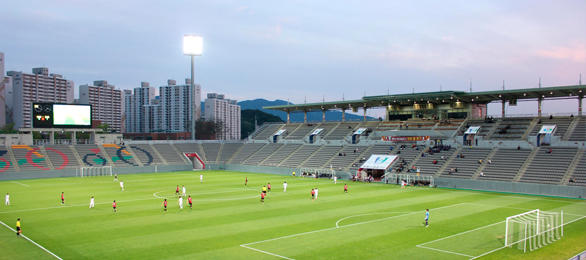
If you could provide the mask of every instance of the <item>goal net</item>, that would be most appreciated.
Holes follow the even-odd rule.
[[[104,166],[100,167],[80,167],[77,172],[79,177],[103,176],[112,176],[113,174],[112,166]]]
[[[324,168],[298,168],[298,172],[299,176],[305,177],[310,176],[314,177],[316,176],[319,178],[332,178],[336,175],[336,171],[332,169]]]
[[[514,246],[525,252],[532,251],[547,245],[559,239],[563,236],[563,211],[557,212],[548,212],[537,209],[506,218],[505,246],[510,248]]]

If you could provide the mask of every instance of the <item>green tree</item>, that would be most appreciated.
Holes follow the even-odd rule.
[[[283,122],[280,117],[269,114],[259,110],[241,110],[241,129],[242,139],[246,138],[255,131],[255,119],[258,126],[259,126],[266,122]]]

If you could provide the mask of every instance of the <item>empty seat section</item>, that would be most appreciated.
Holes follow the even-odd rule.
[[[262,165],[273,166],[277,166],[286,158],[290,155],[302,145],[298,144],[286,144],[282,146],[281,147],[281,148],[272,153],[266,160],[262,162]]]
[[[342,140],[347,136],[351,134],[359,124],[360,123],[340,123],[339,125],[323,138],[326,140]]]
[[[152,144],[153,148],[157,150],[162,157],[166,160],[168,164],[186,164],[182,157],[184,155],[179,153],[169,144]]]
[[[532,151],[530,150],[504,149],[499,149],[493,156],[491,159],[491,163],[486,165],[482,172],[484,173],[484,176],[478,176],[478,179],[483,180],[489,180],[510,181],[514,180],[514,179]]]
[[[577,148],[552,148],[544,147],[546,148],[539,148],[536,155],[521,178],[521,182],[541,183],[550,184],[560,184],[561,181],[573,159],[577,151]],[[548,153],[551,148],[551,153]]]
[[[263,146],[267,144],[261,143],[247,143],[235,154],[229,162],[229,163],[234,164],[241,164],[253,154],[263,147]]]
[[[285,124],[273,124],[275,123],[270,124],[264,123],[266,124],[266,128],[263,124],[263,129],[259,131],[256,135],[252,137],[252,139],[261,140],[265,140],[269,138],[283,126]]]
[[[30,146],[26,145],[12,145],[13,154],[18,165],[21,170],[48,170],[49,168],[46,157],[40,149],[39,147]]]
[[[317,124],[301,124],[301,126],[300,126],[292,132],[287,135],[286,138],[287,139],[297,139],[302,140],[305,136],[309,134],[316,128],[317,128]]]
[[[496,130],[490,137],[492,139],[521,139],[524,134],[527,130],[531,123],[532,118],[506,118],[501,121]]]
[[[69,145],[46,145],[45,148],[46,153],[49,158],[55,169],[69,168],[80,167],[80,164],[75,155],[73,150],[71,149]]]
[[[453,154],[457,150],[454,148],[447,150],[440,150],[439,152],[427,153],[417,161],[415,166],[419,168],[421,174],[428,175],[435,175],[438,171],[447,161]],[[434,161],[436,162],[434,165]]]
[[[103,166],[110,165],[106,159],[102,154],[98,146],[93,144],[79,144],[74,146],[84,165],[85,166]]]
[[[319,147],[320,146],[310,145],[302,145],[302,147],[297,150],[288,158],[284,161],[282,163],[280,166],[286,167],[297,168],[301,167],[301,163],[314,153]]]
[[[586,117],[582,117],[574,120],[579,120],[576,124],[575,128],[574,128],[572,133],[569,138],[570,141],[586,141]]]
[[[9,155],[9,150],[5,147],[1,147],[0,150],[0,174],[6,172],[12,172],[16,171],[15,164],[15,163],[11,158]]]
[[[361,153],[365,152],[368,148],[367,146],[344,146],[342,150],[335,154],[334,157],[326,167],[332,166],[333,169],[338,170],[344,170],[348,169],[354,161],[355,161],[360,157]]]
[[[572,175],[568,184],[573,186],[576,185],[582,186],[586,186],[586,155],[582,155],[582,158],[581,158]]]
[[[218,162],[228,162],[234,155],[243,145],[242,143],[226,143],[222,146],[220,155],[218,159]]]
[[[205,158],[206,162],[216,162],[219,154],[221,144],[219,143],[202,143],[201,146],[205,155]]]
[[[157,154],[156,154],[151,146],[147,144],[131,144],[129,146],[137,157],[145,166],[152,165],[163,164],[163,163]]]
[[[476,171],[480,166],[479,160],[483,160],[483,162],[488,155],[491,151],[491,149],[464,148],[459,153],[464,156],[464,158],[460,157],[455,158],[448,164],[446,169],[442,172],[442,177],[469,178],[473,176]],[[457,172],[449,173],[450,168],[457,169]]]
[[[270,143],[264,146],[255,153],[249,157],[245,162],[244,160],[244,164],[253,165],[258,165],[275,151],[280,148],[283,144],[276,144]]]
[[[323,165],[335,156],[338,156],[338,152],[343,148],[339,146],[321,146],[321,148],[314,153],[307,159],[303,165],[303,167],[318,168],[329,168],[329,165]]]
[[[105,144],[104,143],[103,148],[114,164],[114,166],[125,167],[134,166],[138,166],[138,165],[129,151],[126,150],[125,146],[121,146],[114,144]]]

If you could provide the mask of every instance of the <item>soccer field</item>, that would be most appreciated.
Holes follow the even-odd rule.
[[[13,229],[17,218],[22,218],[23,234],[40,246],[17,236],[7,226],[0,227],[0,259],[56,259],[49,252],[63,259],[266,259],[374,259],[468,259],[479,256],[488,259],[521,259],[525,258],[566,259],[586,249],[586,201],[578,200],[472,191],[410,187],[404,190],[394,185],[356,183],[340,181],[336,185],[330,180],[287,177],[278,175],[217,171],[203,171],[204,183],[199,182],[199,172],[186,172],[120,175],[126,189],[123,193],[112,177],[68,178],[41,179],[0,182],[0,193],[4,196],[8,191],[11,196],[11,206],[0,205],[0,220]],[[562,239],[536,251],[525,253],[515,248],[503,248],[506,217],[531,210],[564,211],[565,235]],[[185,185],[194,202],[194,208],[179,209],[175,189],[177,185]],[[262,205],[259,195],[261,187],[269,181],[272,185],[272,191]],[[425,229],[423,222],[426,207],[430,209],[430,226]],[[319,187],[319,198],[312,202],[310,190]],[[96,199],[96,208],[89,209],[89,198],[93,195]],[[169,199],[169,210],[165,213],[162,206],[163,198]],[[118,201],[118,212],[114,213],[111,206],[113,200]],[[60,193],[65,192],[65,206],[60,203]],[[349,184],[349,193],[343,193],[344,182]],[[288,184],[287,192],[283,192],[282,183],[286,180]],[[248,176],[248,189],[243,185]]]

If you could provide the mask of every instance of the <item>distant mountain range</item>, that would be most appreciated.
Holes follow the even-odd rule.
[[[262,107],[269,106],[287,105],[289,102],[282,100],[277,100],[271,101],[264,99],[255,99],[253,100],[247,100],[238,102],[238,105],[240,105],[242,110],[250,109],[255,110],[255,109],[280,117],[284,121],[286,121],[286,112],[273,110],[262,109]],[[341,121],[342,117],[342,111],[333,111],[331,110],[326,112],[326,120],[331,121]],[[316,112],[308,112],[308,121],[312,121],[314,122],[322,120],[322,113],[318,111]],[[295,113],[291,113],[291,122],[303,122],[304,114],[301,112],[297,112]],[[348,120],[361,120],[363,117],[359,115],[351,114],[347,110],[345,118]],[[371,116],[367,118],[373,119]]]

